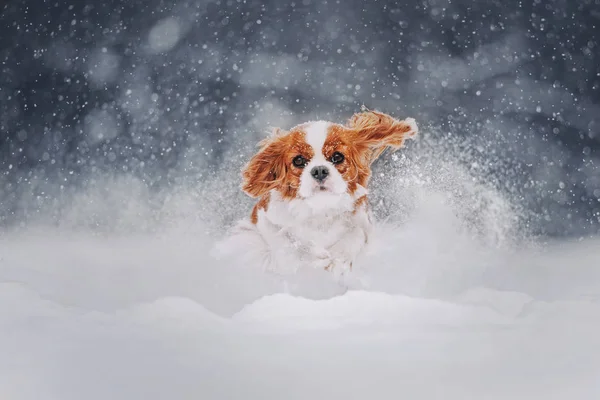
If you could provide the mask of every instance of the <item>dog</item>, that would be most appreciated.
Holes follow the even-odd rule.
[[[293,127],[288,131],[276,128],[269,137],[258,144],[260,148],[244,167],[242,189],[250,197],[258,199],[248,218],[239,222],[231,233],[230,250],[237,252],[251,251],[263,267],[273,271],[296,270],[307,266],[342,273],[351,270],[354,261],[368,243],[372,227],[372,220],[369,209],[367,188],[373,162],[388,148],[394,151],[402,147],[406,139],[415,137],[419,131],[414,118],[399,120],[378,111],[364,110],[355,114],[344,124],[322,121],[311,121]]]

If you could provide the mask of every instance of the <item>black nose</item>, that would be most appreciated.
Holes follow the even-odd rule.
[[[316,166],[311,170],[311,174],[313,178],[320,182],[322,182],[327,177],[329,173],[327,167],[323,166]]]

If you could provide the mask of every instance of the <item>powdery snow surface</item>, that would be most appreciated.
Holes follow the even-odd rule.
[[[541,246],[489,243],[458,228],[461,217],[430,194],[421,194],[430,201],[419,201],[403,224],[378,223],[374,244],[341,286],[323,271],[304,271],[290,277],[267,274],[252,266],[210,257],[216,236],[201,227],[165,229],[160,234],[95,234],[63,228],[29,228],[1,234],[0,246],[0,398],[13,400],[38,399],[311,399],[315,398],[342,399],[596,399],[600,394],[600,305],[597,300],[600,287],[600,242],[595,239]]]

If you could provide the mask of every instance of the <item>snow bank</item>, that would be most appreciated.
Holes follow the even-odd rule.
[[[218,264],[207,256],[214,239],[202,234],[167,233],[160,235],[97,236],[56,231],[30,231],[4,234],[0,243],[0,396],[9,399],[202,399],[233,398],[265,399],[326,397],[345,399],[407,397],[413,399],[445,398],[528,399],[596,398],[600,393],[600,365],[596,349],[600,348],[600,325],[598,241],[553,245],[539,250],[495,251],[495,263],[484,264],[478,275],[470,272],[481,258],[473,242],[462,254],[459,245],[446,263],[429,248],[415,248],[403,229],[382,234],[384,251],[356,274],[363,287],[347,290],[319,275],[295,281],[290,277],[268,275],[244,266]],[[426,229],[414,238],[436,243],[437,237]],[[426,284],[445,275],[449,285]]]

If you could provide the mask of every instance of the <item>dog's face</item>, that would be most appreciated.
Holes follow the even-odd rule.
[[[282,199],[289,200],[296,199],[333,198],[354,194],[366,186],[371,172],[370,165],[387,147],[398,149],[403,145],[405,139],[414,136],[417,132],[417,127],[413,118],[400,121],[382,113],[369,111],[356,114],[344,125],[323,121],[310,122],[299,125],[289,131],[275,130],[273,136],[261,142],[261,149],[250,161],[243,171],[243,190],[252,197],[260,197],[273,190],[277,191]]]

